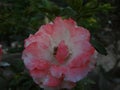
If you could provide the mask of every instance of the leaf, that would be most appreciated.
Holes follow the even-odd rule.
[[[90,43],[91,41],[91,43],[95,48],[98,52],[104,55],[107,55],[107,52],[103,45],[99,42],[93,39],[91,39]]]
[[[85,5],[86,8],[88,9],[92,8],[96,8],[98,5],[98,1],[96,0],[90,0],[92,1],[88,1]]]
[[[72,90],[91,90],[91,85],[96,84],[94,83],[96,82],[91,79],[87,77],[83,79],[78,82],[77,83],[76,87]]]
[[[107,13],[108,13],[108,11],[116,9],[114,8],[116,7],[112,7],[111,4],[107,3],[105,4],[103,4],[99,5],[99,8],[102,12]]]
[[[65,7],[67,8],[62,8],[61,11],[61,15],[63,16],[70,17],[74,17],[77,13],[70,7]]]
[[[81,8],[83,3],[83,0],[66,0],[66,1],[74,10],[79,11],[80,11]]]
[[[11,88],[11,90],[40,90],[40,87],[34,83],[32,79],[29,75],[30,74],[23,72],[25,73],[20,73],[15,75],[11,80],[9,83],[9,88]]]

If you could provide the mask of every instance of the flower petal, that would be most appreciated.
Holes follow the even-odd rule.
[[[51,87],[56,87],[60,85],[61,84],[61,80],[52,76],[48,75],[50,76],[47,76],[43,83],[43,85]]]
[[[67,46],[64,41],[61,41],[58,46],[57,49],[55,57],[56,57],[57,61],[61,64],[66,60],[69,54],[69,51]]]

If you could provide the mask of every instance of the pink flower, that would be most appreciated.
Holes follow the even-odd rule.
[[[30,35],[25,41],[25,48],[23,52],[22,59],[23,59],[26,66],[34,80],[40,87],[50,90],[60,90],[60,88],[65,88],[70,89],[74,87],[76,82],[82,79],[87,75],[89,71],[91,71],[94,65],[91,64],[94,62],[94,57],[95,49],[91,46],[90,41],[90,35],[89,31],[82,27],[78,26],[77,26],[75,21],[71,19],[66,19],[62,20],[61,17],[57,17],[54,21],[55,22],[51,23],[41,26],[41,27],[38,32],[37,31],[34,35]]]
[[[0,45],[0,60],[1,62],[2,54],[2,45]]]

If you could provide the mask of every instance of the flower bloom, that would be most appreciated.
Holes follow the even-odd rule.
[[[41,27],[34,35],[30,35],[25,41],[25,45],[24,46],[25,48],[22,55],[22,58],[27,69],[29,70],[30,74],[35,82],[41,87],[45,89],[52,90],[60,90],[60,88],[65,88],[70,89],[74,87],[76,82],[82,79],[87,75],[89,71],[91,71],[94,65],[92,64],[94,61],[94,57],[95,49],[91,46],[90,41],[90,35],[89,31],[82,27],[78,26],[77,26],[75,21],[71,19],[61,19],[61,17],[57,17],[54,21],[55,22],[51,23],[41,26]]]
[[[2,45],[0,45],[0,60],[1,62],[2,52]]]

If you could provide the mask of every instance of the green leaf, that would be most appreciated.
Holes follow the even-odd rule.
[[[78,82],[77,83],[76,87],[72,90],[91,90],[91,87],[90,86],[94,84],[96,84],[94,83],[96,82],[91,79],[87,77],[83,79]]]
[[[96,8],[98,5],[98,0],[91,0],[89,1],[85,4],[86,9],[87,8],[88,9],[92,8]]]
[[[95,48],[98,52],[104,55],[107,55],[107,52],[103,45],[99,42],[93,39],[91,39],[91,43]]]
[[[66,1],[68,4],[69,5],[75,10],[78,11],[80,11],[81,8],[83,3],[83,0],[66,0]]]
[[[107,13],[108,13],[108,11],[116,9],[114,8],[116,7],[112,7],[110,3],[105,3],[107,4],[103,4],[99,5],[99,8],[102,12]]]
[[[67,18],[72,17],[73,17],[78,13],[76,12],[70,7],[65,7],[67,8],[62,8],[61,10],[61,14],[62,16],[66,16]]]

